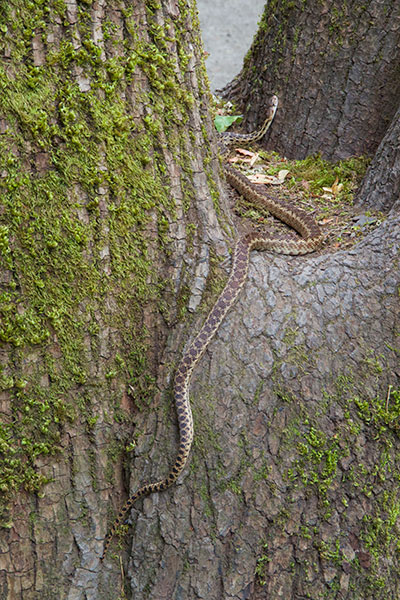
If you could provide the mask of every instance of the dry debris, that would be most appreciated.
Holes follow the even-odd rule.
[[[325,241],[322,252],[349,248],[380,224],[384,218],[383,214],[377,211],[362,212],[353,205],[354,196],[365,172],[368,162],[364,157],[347,159],[335,165],[324,160],[319,156],[309,157],[303,161],[289,160],[273,152],[253,151],[237,147],[228,160],[243,172],[252,183],[265,185],[267,193],[277,196],[282,200],[293,204],[312,214],[321,227],[325,235]],[[259,226],[281,229],[285,226],[264,211],[259,210],[243,199],[239,200],[236,193],[235,212],[242,217],[249,218]]]

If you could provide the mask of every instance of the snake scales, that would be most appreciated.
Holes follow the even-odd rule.
[[[312,252],[320,246],[323,240],[322,234],[317,224],[308,214],[292,205],[276,199],[260,190],[260,186],[253,184],[236,169],[225,163],[224,170],[228,183],[253,204],[268,210],[273,215],[296,230],[303,237],[295,239],[285,236],[270,236],[260,232],[251,232],[239,238],[234,249],[231,272],[227,283],[200,330],[186,351],[177,369],[174,382],[174,394],[180,434],[180,443],[175,463],[166,477],[160,481],[142,486],[124,504],[105,539],[101,561],[105,556],[111,540],[126,514],[137,500],[152,493],[165,490],[175,482],[186,465],[193,438],[193,422],[189,399],[189,386],[192,372],[228,311],[237,299],[246,279],[248,268],[250,251],[254,249],[261,250],[271,250],[285,254],[298,255]],[[223,146],[227,148],[236,142],[251,142],[259,139],[265,134],[273,119],[278,105],[278,97],[272,96],[266,120],[260,129],[250,134],[225,133],[221,135]]]

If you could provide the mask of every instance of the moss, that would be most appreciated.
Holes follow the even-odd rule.
[[[296,450],[298,457],[292,462],[292,466],[287,470],[286,475],[289,480],[297,483],[301,482],[304,486],[310,488],[317,496],[319,500],[320,506],[323,510],[323,518],[329,518],[331,514],[331,509],[327,494],[337,475],[337,467],[339,459],[349,454],[348,448],[344,449],[336,435],[329,437],[310,423],[307,428],[308,430],[299,436],[299,440],[297,443]]]
[[[290,170],[290,176],[284,181],[290,189],[306,181],[309,194],[320,197],[321,208],[325,208],[323,204],[329,205],[324,200],[324,188],[331,188],[340,182],[340,188],[329,202],[334,202],[338,205],[352,204],[355,191],[359,186],[371,159],[364,157],[354,157],[334,163],[330,161],[322,159],[320,155],[312,155],[303,160],[285,160],[285,169]],[[260,156],[270,159],[272,164],[267,173],[275,176],[282,168],[282,159],[275,152],[261,152]]]
[[[287,33],[290,28],[288,23],[293,21],[293,15],[295,10],[304,10],[304,2],[299,8],[298,3],[290,1],[280,2],[273,0],[266,7],[259,24],[259,32],[253,43],[252,49],[248,53],[245,58],[244,65],[245,70],[251,63],[251,58],[258,45],[264,43],[265,37],[274,35],[271,45],[271,59],[264,65],[264,70],[268,69],[278,74],[280,65],[283,60],[283,56],[288,43],[293,43],[287,38]],[[295,27],[295,23],[293,23],[294,36],[295,40],[293,53],[297,44],[298,31]],[[255,81],[254,84],[259,87],[262,85],[262,81],[257,81],[257,73],[255,70],[254,77]],[[279,24],[277,27],[274,19],[277,12],[280,16]]]
[[[400,557],[400,530],[398,525],[400,512],[400,498],[397,484],[400,479],[398,464],[398,432],[400,392],[393,386],[389,386],[387,393],[369,397],[356,389],[356,378],[349,371],[337,377],[330,392],[326,391],[317,412],[296,398],[295,404],[292,393],[280,387],[276,394],[285,404],[286,417],[283,431],[274,433],[283,439],[278,457],[291,463],[286,470],[287,485],[285,495],[287,499],[281,508],[291,517],[291,497],[317,498],[318,502],[317,517],[314,510],[309,523],[305,512],[294,532],[291,524],[291,536],[298,536],[308,541],[309,551],[313,550],[324,564],[338,571],[330,583],[331,591],[338,585],[338,579],[344,568],[349,577],[349,590],[353,590],[355,600],[366,598],[382,599],[387,597],[386,581],[397,571]],[[344,555],[349,531],[346,527],[349,518],[360,541],[360,550],[371,564],[367,567],[360,565],[357,550],[355,559],[350,560]],[[259,585],[265,585],[268,562],[274,557],[268,551],[269,539],[262,539],[262,546],[256,568]],[[328,520],[329,528],[331,514],[340,519],[340,532],[328,541],[313,523]],[[298,558],[297,570],[306,583],[319,573],[318,564],[312,565],[307,551],[305,560]],[[343,418],[335,419],[335,432],[327,434],[321,427],[335,404],[342,408]],[[271,537],[282,530],[281,515],[272,519],[269,529]],[[364,514],[360,518],[360,528],[355,524],[354,499],[363,504]],[[267,469],[259,469],[254,478],[255,482],[269,480],[270,475]],[[372,378],[376,376],[375,360],[368,373]],[[367,443],[374,447],[374,454],[369,453]],[[346,469],[347,457],[353,457]],[[351,504],[351,514],[346,514]],[[337,408],[334,414],[341,414]],[[361,433],[361,441],[356,437]]]
[[[255,570],[255,574],[258,582],[260,586],[265,586],[267,582],[266,579],[266,575],[268,564],[272,559],[268,554],[268,542],[264,541],[262,545],[262,550],[258,558]]]
[[[0,210],[0,266],[5,278],[0,297],[0,340],[6,344],[9,362],[0,366],[0,384],[10,397],[9,413],[0,428],[1,490],[4,508],[10,495],[21,488],[38,491],[46,480],[34,467],[37,457],[59,451],[62,428],[74,419],[83,424],[89,437],[98,424],[97,396],[109,398],[109,419],[121,420],[120,389],[128,389],[136,407],[145,408],[154,393],[154,380],[147,363],[148,333],[142,323],[143,307],[160,301],[162,290],[149,248],[148,227],[155,215],[160,253],[168,246],[169,221],[174,218],[175,205],[170,199],[161,149],[166,137],[170,152],[178,162],[183,150],[177,134],[188,119],[195,98],[179,78],[186,75],[190,57],[186,51],[188,7],[183,7],[179,19],[160,27],[157,16],[158,2],[147,3],[148,36],[142,37],[131,8],[123,11],[126,34],[122,41],[115,26],[107,19],[103,24],[104,40],[116,50],[106,59],[101,48],[92,38],[91,1],[77,5],[77,24],[69,24],[64,0],[33,4],[18,0],[11,5],[4,3],[0,10],[0,50],[4,56],[11,49],[12,62],[0,65],[0,110],[6,129],[0,137],[0,184],[3,204]],[[141,122],[132,115],[132,105],[123,98],[139,73],[146,82],[146,91],[137,92],[146,114]],[[42,65],[33,64],[32,39],[39,34],[47,61]],[[120,332],[106,359],[100,357],[105,331]],[[65,31],[59,45],[48,43],[48,34],[61,22]],[[190,180],[190,158],[186,149],[183,164]],[[95,377],[90,368],[96,362],[102,371]],[[171,43],[177,45],[176,59],[171,52]],[[82,43],[78,46],[74,35],[78,30]],[[115,306],[107,308],[109,298]]]

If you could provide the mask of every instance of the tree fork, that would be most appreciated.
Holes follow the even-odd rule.
[[[365,2],[333,0],[321,3],[308,0],[304,2],[268,2],[252,47],[246,57],[242,71],[223,91],[224,95],[236,101],[244,110],[246,126],[251,131],[262,123],[266,100],[274,93],[279,97],[280,109],[266,146],[290,158],[302,159],[311,154],[320,153],[325,158],[335,161],[355,155],[373,155],[382,139],[397,110],[400,93],[400,73],[398,67],[400,60],[400,4],[394,0],[385,1],[369,0]]]

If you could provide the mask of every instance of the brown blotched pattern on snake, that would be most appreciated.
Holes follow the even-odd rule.
[[[254,249],[261,250],[270,250],[284,254],[297,255],[309,253],[319,248],[323,241],[323,237],[318,225],[308,214],[291,204],[283,202],[260,190],[260,186],[251,183],[246,176],[227,164],[223,164],[228,183],[253,204],[267,210],[273,215],[296,230],[303,238],[295,239],[288,236],[270,236],[260,232],[251,232],[238,239],[234,251],[231,272],[227,284],[214,305],[201,329],[183,356],[176,372],[174,383],[174,394],[180,434],[180,443],[176,460],[167,477],[157,482],[145,485],[139,489],[124,504],[105,539],[101,560],[103,560],[116,529],[122,522],[127,512],[138,499],[153,493],[165,490],[175,482],[186,465],[193,439],[193,422],[189,399],[189,387],[192,372],[227,313],[237,298],[245,282],[248,269],[250,251]],[[258,140],[265,134],[273,119],[278,105],[278,97],[272,96],[267,118],[261,129],[249,134],[226,133],[221,135],[221,141],[224,146],[223,155],[229,146],[235,143],[252,142]]]

